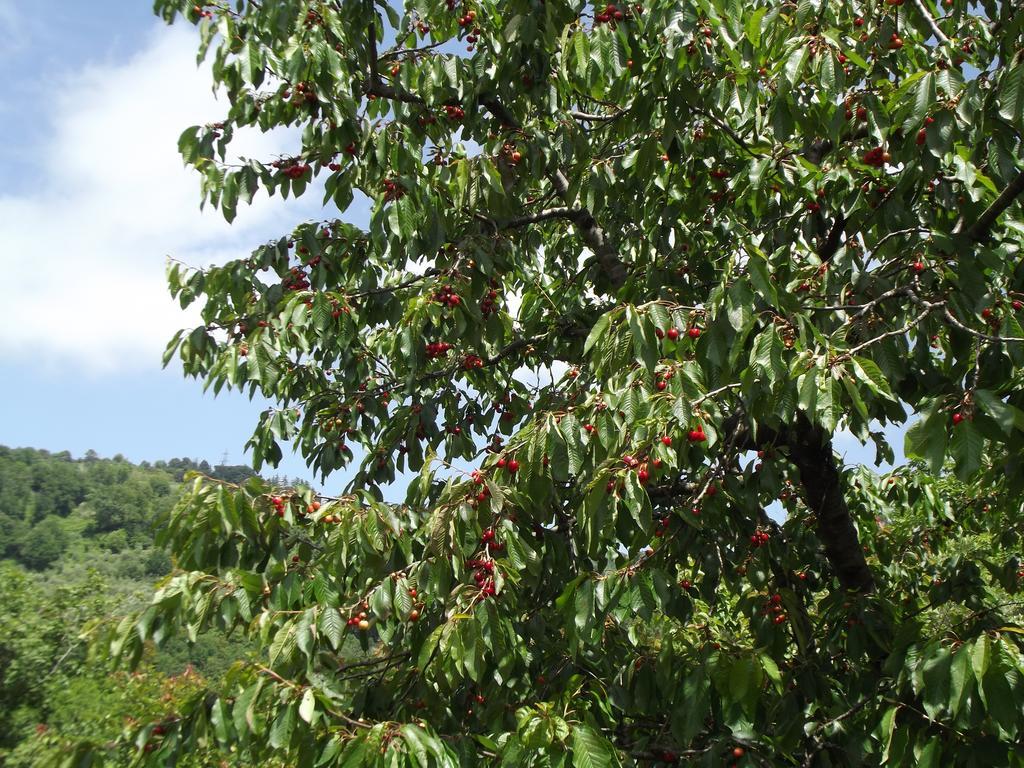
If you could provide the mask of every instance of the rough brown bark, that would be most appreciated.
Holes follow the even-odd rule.
[[[871,592],[874,588],[874,579],[865,559],[861,543],[843,492],[839,468],[832,447],[830,436],[803,416],[799,414],[794,425],[778,430],[760,427],[755,438],[738,413],[724,425],[724,431],[730,434],[734,430],[741,435],[737,445],[747,450],[756,450],[765,443],[784,449],[800,473],[800,480],[807,503],[816,516],[818,536],[824,547],[826,557],[840,584],[845,589],[857,592]]]
[[[797,423],[785,434],[789,457],[799,470],[807,502],[817,519],[817,533],[824,547],[827,558],[842,586],[851,591],[868,592],[874,589],[874,580],[865,558],[858,534],[843,493],[839,470],[829,436],[802,417],[798,417]]]

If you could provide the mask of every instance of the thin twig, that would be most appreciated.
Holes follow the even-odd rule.
[[[942,31],[935,20],[925,6],[922,0],[912,0],[914,5],[925,20],[936,39],[941,45],[949,44],[950,40]]]

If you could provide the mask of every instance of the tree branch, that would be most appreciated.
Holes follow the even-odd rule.
[[[790,459],[798,468],[808,505],[817,518],[817,534],[824,547],[826,557],[842,587],[855,592],[871,592],[874,588],[874,578],[867,564],[859,538],[843,493],[839,469],[829,436],[800,413],[792,426],[778,430],[759,426],[755,437],[739,412],[722,426],[725,431],[736,435],[739,448],[756,451],[762,442],[785,447]]]
[[[840,475],[830,439],[821,428],[800,415],[785,437],[790,458],[798,468],[809,506],[817,517],[817,533],[823,544],[826,555],[841,585],[846,589],[858,592],[871,592],[874,587],[874,580],[865,558],[856,529],[842,490]]]
[[[595,287],[604,292],[615,291],[624,284],[628,276],[626,265],[620,258],[616,250],[609,242],[604,232],[588,208],[579,208],[574,222],[581,238],[594,254],[596,262],[600,269]],[[521,128],[517,120],[501,102],[490,96],[481,96],[480,102],[502,125],[510,129],[517,130]],[[566,202],[570,202],[570,185],[563,172],[558,168],[549,174],[549,178],[558,196]]]
[[[554,219],[564,219],[575,222],[580,217],[581,213],[580,209],[565,207],[545,209],[538,212],[511,219],[506,222],[499,227],[501,229],[510,229]]]
[[[922,0],[912,0],[913,4],[925,20],[936,39],[940,44],[947,44],[951,41],[942,31],[935,20],[925,6]]]
[[[1024,191],[1024,171],[1021,171],[1007,186],[972,226],[966,230],[966,234],[973,242],[980,243],[988,239],[992,228],[998,218]]]

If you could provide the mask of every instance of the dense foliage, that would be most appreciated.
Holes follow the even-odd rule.
[[[265,653],[233,691],[195,696],[174,721],[135,733],[140,758],[164,765],[207,743],[299,765],[636,765],[662,761],[709,765],[1022,765],[1024,674],[1018,604],[1024,403],[1024,271],[1020,257],[1024,87],[1024,21],[1011,2],[658,0],[605,6],[559,0],[285,0],[194,6],[192,0],[156,0],[162,18],[196,23],[227,111],[181,135],[181,153],[201,173],[203,199],[230,218],[257,193],[324,193],[325,216],[220,267],[170,269],[170,287],[183,306],[199,301],[204,325],[177,334],[167,352],[214,391],[230,386],[275,399],[249,442],[258,462],[275,462],[290,439],[322,475],[359,462],[349,493],[326,499],[260,482],[196,482],[162,532],[181,570],[110,642],[114,657],[141,659],[147,643],[216,626],[252,637]],[[948,461],[964,488],[916,468],[885,477],[840,465],[831,441],[841,429],[891,458],[882,425],[908,425],[906,453],[937,475]],[[227,152],[237,132],[289,128],[296,147],[288,157],[235,159]],[[383,489],[406,471],[407,504],[383,504]],[[337,218],[358,196],[370,205],[365,223]],[[344,645],[355,637],[371,655],[357,660]]]

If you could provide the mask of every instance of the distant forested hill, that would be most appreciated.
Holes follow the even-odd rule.
[[[153,522],[173,504],[175,486],[189,469],[232,482],[240,482],[254,474],[249,466],[227,465],[210,466],[206,461],[196,462],[188,458],[134,465],[120,456],[103,460],[90,450],[82,459],[75,459],[67,452],[55,453],[27,448],[0,447],[0,559],[10,559],[34,571],[51,567],[67,553],[73,559],[93,550],[113,555],[134,551],[133,557],[117,557],[112,560],[130,576],[166,573],[168,564],[165,557],[146,555],[153,542]]]
[[[119,456],[104,460],[91,451],[81,458],[42,450],[0,447],[0,766],[15,768],[45,765],[62,743],[78,738],[115,739],[132,716],[166,717],[184,699],[223,677],[231,665],[249,652],[248,645],[216,635],[200,635],[195,644],[177,640],[145,662],[139,674],[128,675],[106,667],[88,654],[88,641],[102,625],[139,607],[152,593],[153,585],[173,570],[170,558],[153,544],[158,520],[174,506],[184,474],[192,469],[229,482],[241,482],[255,474],[248,466],[216,465],[184,458],[134,464]],[[182,765],[218,765],[200,755]]]

